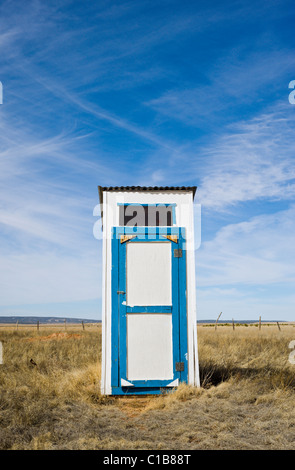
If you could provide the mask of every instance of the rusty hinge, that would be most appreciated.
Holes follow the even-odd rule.
[[[180,258],[181,256],[182,258],[182,249],[180,248],[178,249],[174,249],[174,257]]]
[[[167,238],[169,240],[174,241],[172,242],[176,243],[178,242],[178,238],[177,235],[162,235],[162,237]]]
[[[183,371],[184,371],[184,362],[176,362],[175,366],[175,370],[180,372]]]
[[[129,240],[137,237],[137,235],[121,235],[120,240],[121,244],[127,242]]]

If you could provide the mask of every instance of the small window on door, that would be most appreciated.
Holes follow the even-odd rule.
[[[175,204],[119,204],[119,226],[172,226],[176,224],[175,217]]]

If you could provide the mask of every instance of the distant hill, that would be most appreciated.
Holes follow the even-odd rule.
[[[236,319],[238,320],[234,320],[235,324],[255,324],[259,323],[259,320],[240,320]],[[199,324],[204,324],[202,323],[209,324],[214,323],[215,325],[216,319],[209,319],[207,320],[197,320],[198,325]],[[277,321],[280,323],[286,323],[286,321],[282,320],[261,320],[261,323],[276,323]],[[218,322],[218,324],[226,324],[228,323],[232,324],[232,320],[224,320],[220,319]]]
[[[65,319],[67,323],[75,324],[83,322],[85,323],[101,323],[101,320],[80,318],[60,317],[26,316],[0,316],[0,324],[9,324],[19,322],[19,324],[35,324],[39,321],[40,324],[64,324]],[[235,324],[253,324],[258,323],[258,320],[235,320]],[[215,324],[216,319],[208,319],[206,320],[197,320],[197,324]],[[232,320],[223,320],[219,319],[218,324],[223,324],[232,323]],[[261,323],[276,323],[276,320],[261,320]],[[283,320],[279,320],[280,324],[285,322]]]
[[[83,322],[86,323],[101,323],[101,320],[88,319],[82,318],[55,317],[23,316],[0,316],[0,324],[6,324],[19,322],[21,324],[36,324],[38,321],[43,324],[64,324],[64,320],[65,322],[74,324]]]

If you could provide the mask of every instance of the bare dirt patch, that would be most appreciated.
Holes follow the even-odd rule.
[[[129,396],[127,397],[119,397],[115,399],[115,405],[125,414],[130,418],[138,416],[148,410],[151,402],[151,396],[143,396],[139,397],[133,396]],[[154,401],[158,397],[153,397]]]

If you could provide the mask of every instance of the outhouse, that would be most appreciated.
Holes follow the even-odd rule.
[[[182,381],[199,387],[199,374],[197,344],[195,280],[194,219],[194,198],[197,187],[145,187],[141,186],[109,187],[98,186],[102,224],[102,354],[101,393],[107,395],[131,395],[160,393],[165,390],[178,387]]]

